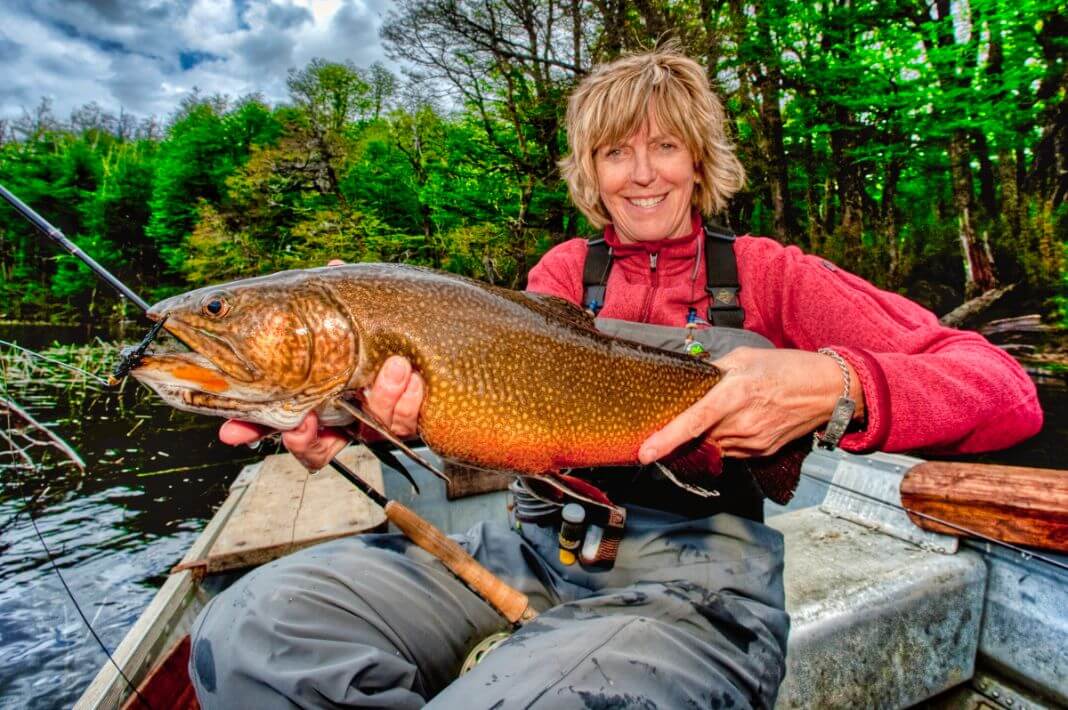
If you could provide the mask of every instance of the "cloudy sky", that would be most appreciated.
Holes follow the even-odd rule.
[[[117,114],[120,108],[141,117],[170,115],[183,95],[197,87],[206,95],[217,92],[237,96],[258,90],[272,103],[285,97],[286,69],[302,66],[315,57],[367,66],[378,59],[390,67],[377,33],[391,0],[0,0],[0,118],[16,118],[37,105],[43,95],[52,98],[55,116],[66,120],[72,109],[95,100],[103,109]]]

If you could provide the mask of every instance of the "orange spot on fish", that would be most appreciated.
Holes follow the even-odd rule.
[[[215,393],[222,393],[229,389],[228,383],[215,372],[192,364],[182,363],[170,368],[171,374],[175,377],[194,384],[204,391]]]

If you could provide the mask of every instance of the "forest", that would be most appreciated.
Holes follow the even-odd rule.
[[[566,238],[592,233],[570,201],[556,165],[566,151],[564,113],[568,91],[597,63],[668,41],[701,62],[727,107],[748,184],[719,218],[740,233],[764,234],[822,255],[883,287],[905,293],[941,313],[980,293],[1013,283],[1050,318],[1068,324],[1068,14],[1059,0],[450,0],[396,0],[380,35],[403,75],[378,64],[363,68],[328,56],[289,70],[287,100],[271,106],[260,96],[188,95],[167,118],[135,116],[93,103],[59,118],[47,98],[15,120],[0,120],[0,181],[148,300],[207,283],[288,268],[323,265],[328,259],[410,261],[517,287],[542,252]],[[0,211],[0,318],[11,321],[69,322],[112,315],[118,301],[87,269],[43,240],[6,205]]]

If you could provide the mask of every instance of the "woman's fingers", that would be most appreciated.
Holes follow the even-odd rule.
[[[322,468],[349,443],[348,437],[331,427],[320,427],[317,415],[311,411],[297,427],[282,434],[282,442],[290,452],[302,465],[313,471]]]
[[[647,439],[639,448],[639,459],[641,463],[648,464],[661,458],[683,444],[702,434],[719,422],[725,410],[719,406],[720,393],[714,387],[705,396]]]
[[[317,470],[323,467],[350,442],[348,437],[336,429],[329,427],[320,427],[316,414],[312,411],[292,430],[282,433],[282,442],[300,463],[310,470]],[[237,420],[227,420],[220,429],[219,436],[224,443],[232,445],[249,444],[275,432],[272,428]]]
[[[640,448],[639,457],[643,464],[663,457],[676,447],[699,435],[706,435],[719,446],[724,455],[742,458],[770,455],[787,443],[825,424],[842,389],[842,374],[836,362],[825,355],[790,349],[766,350],[740,347],[715,363],[724,371],[723,377],[704,397],[649,438]]]
[[[219,431],[219,437],[222,442],[233,446],[253,443],[275,431],[271,428],[248,422],[230,419],[224,422]]]
[[[425,396],[425,388],[423,380],[419,374],[413,372],[402,395],[398,400],[393,413],[392,432],[400,438],[412,437],[417,431],[419,413]]]
[[[402,438],[412,436],[417,430],[418,415],[425,395],[425,384],[421,377],[413,372],[410,362],[405,358],[398,356],[392,356],[383,364],[372,386],[366,393],[366,403],[368,411],[387,427],[397,436]]]

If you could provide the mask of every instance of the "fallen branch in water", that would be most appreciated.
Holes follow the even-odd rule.
[[[979,328],[979,332],[985,335],[990,335],[1010,332],[1031,333],[1051,333],[1060,330],[1059,326],[1043,324],[1039,314],[1030,314],[1022,316],[1000,319],[988,322]]]
[[[939,319],[941,324],[950,327],[958,327],[970,318],[985,310],[1002,297],[1014,289],[1017,284],[1011,284],[1004,287],[987,291],[980,295],[965,302]]]
[[[18,458],[22,459],[23,463],[22,467],[28,470],[35,470],[37,465],[27,452],[25,447],[20,446],[6,431],[0,431],[0,438],[7,442],[10,450],[5,452],[0,453],[9,454]]]
[[[14,402],[5,398],[0,397],[0,410],[6,410],[9,417],[13,414],[25,422],[35,431],[44,436],[48,444],[57,449],[62,453],[82,471],[86,468],[85,463],[75,450],[65,441],[42,424],[21,407]],[[13,448],[28,457],[23,447],[18,447],[12,439],[5,434],[4,438],[11,444]]]

